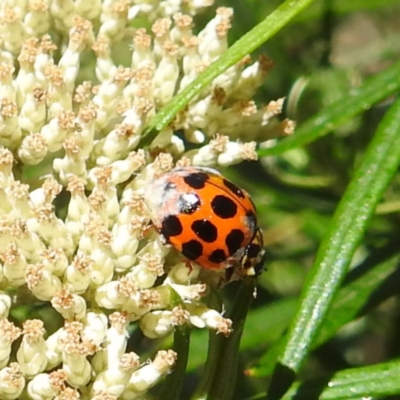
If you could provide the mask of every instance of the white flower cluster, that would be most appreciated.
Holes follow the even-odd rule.
[[[255,143],[290,132],[291,121],[278,122],[274,118],[282,110],[282,99],[259,109],[251,99],[272,65],[264,56],[252,64],[249,57],[223,73],[179,114],[171,126],[160,132],[148,149],[138,148],[144,129],[153,116],[227,49],[227,36],[233,11],[223,7],[199,34],[194,35],[192,16],[212,4],[212,0],[165,1],[117,0],[9,0],[0,3],[0,288],[0,399],[59,399],[134,399],[140,397],[172,369],[178,355],[172,351],[159,351],[152,361],[140,360],[136,353],[127,353],[128,327],[134,321],[148,338],[157,338],[173,331],[175,326],[186,324],[213,329],[228,336],[232,322],[202,303],[207,286],[200,280],[198,266],[189,267],[180,259],[166,262],[168,251],[149,227],[149,216],[142,197],[147,184],[176,165],[224,166],[256,158]],[[28,318],[18,327],[8,319],[14,306],[43,303],[56,311],[64,322],[53,334],[47,337],[43,321]],[[113,60],[117,55],[122,56],[128,67],[118,66]],[[186,151],[185,142],[197,143],[198,149]],[[152,27],[149,31],[137,26],[143,19]],[[11,345],[22,336],[16,352]],[[66,199],[58,209],[54,204],[58,199]],[[174,135],[179,129],[184,136]],[[31,175],[43,177],[41,182]],[[57,47],[50,37],[56,37]]]

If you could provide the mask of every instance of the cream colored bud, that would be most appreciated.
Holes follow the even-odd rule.
[[[10,364],[10,366],[0,370],[0,398],[6,400],[10,400],[19,399],[22,392],[25,386],[25,379],[21,370],[19,364],[14,362]]]
[[[55,294],[61,290],[61,283],[60,279],[46,270],[44,266],[39,264],[38,265],[30,264],[27,266],[26,277],[26,281],[29,288],[36,297],[41,300],[45,301],[49,301]]]
[[[95,296],[95,300],[98,306],[108,309],[118,309],[127,301],[127,297],[124,296],[120,291],[120,283],[117,281],[111,281],[100,286],[96,289]]]
[[[0,322],[0,368],[2,368],[8,364],[10,353],[11,355],[11,348],[12,344],[21,334],[21,329],[14,326],[14,324],[6,319],[1,319]]]
[[[144,335],[149,338],[153,339],[165,336],[173,330],[174,326],[171,321],[172,311],[154,311],[144,315],[140,320],[140,327]]]
[[[46,344],[43,336],[45,332],[42,321],[38,320],[26,320],[23,325],[23,338],[17,353],[17,359],[21,369],[26,377],[31,378],[44,370],[47,364],[46,349]]]
[[[30,399],[35,400],[53,400],[59,393],[62,389],[66,376],[65,372],[63,370],[59,370],[53,372],[49,374],[43,373],[34,376],[32,380],[28,383],[27,387],[27,391]]]
[[[80,294],[85,292],[91,283],[91,279],[93,262],[89,256],[86,256],[79,252],[74,258],[71,264],[67,266],[64,276],[64,281],[70,287],[72,292]]]
[[[25,282],[26,271],[27,265],[26,259],[20,250],[18,246],[14,242],[10,242],[6,247],[3,253],[1,253],[1,259],[3,260],[4,264],[2,269],[5,279],[7,279],[9,285],[16,287],[23,285]]]
[[[34,93],[28,93],[23,104],[18,117],[18,120],[20,128],[28,132],[39,132],[44,124],[46,120],[46,107],[45,102],[40,102],[36,101]],[[43,136],[44,140],[47,139]]]
[[[12,303],[11,298],[9,295],[2,291],[0,291],[0,320],[8,318],[9,313]]]
[[[67,381],[71,386],[76,387],[84,387],[90,382],[92,370],[91,366],[89,362],[84,355],[79,354],[79,350],[77,348],[75,352],[63,352],[63,368],[67,374]]]
[[[18,151],[18,155],[22,162],[26,164],[32,165],[36,165],[40,163],[44,158],[48,152],[48,148],[47,143],[40,133],[34,133],[29,135],[24,138]]]
[[[60,342],[60,337],[63,332],[63,328],[61,328],[51,335],[46,339],[46,357],[48,361],[47,368],[48,370],[52,369],[60,364],[62,360],[62,346]]]
[[[187,304],[187,308],[190,313],[190,322],[195,326],[199,328],[203,328],[207,327],[225,335],[225,336],[229,336],[232,330],[232,321],[228,319],[222,317],[220,313],[215,310],[207,308],[204,304],[199,303],[197,304]]]
[[[82,320],[83,326],[81,335],[83,340],[89,341],[99,346],[102,344],[106,337],[108,325],[108,321],[106,316],[104,313],[89,311]]]
[[[163,284],[179,284],[183,285],[188,283],[197,279],[200,271],[200,267],[195,264],[188,266],[188,264],[185,260],[177,264],[168,272],[168,276]]]
[[[159,351],[156,356],[154,361],[142,367],[133,373],[127,385],[126,390],[123,395],[123,398],[134,398],[139,394],[145,393],[147,391],[152,387],[164,376],[172,369],[175,364],[178,355],[171,350],[166,351]]]
[[[65,287],[52,298],[51,303],[55,310],[61,314],[65,320],[81,320],[86,315],[87,307],[85,299],[78,295],[70,293]]]
[[[119,364],[120,359],[126,350],[128,336],[129,338],[127,329],[129,322],[125,313],[115,312],[109,316],[111,327],[107,331],[105,344],[104,343],[107,366],[109,368],[114,367]]]
[[[113,238],[112,242],[111,247],[115,260],[115,270],[118,272],[122,272],[127,270],[131,268],[136,259],[136,252],[138,248],[139,244],[139,240],[132,235],[131,226],[127,224],[125,225],[121,225],[115,224],[113,228]]]
[[[123,354],[118,363],[109,367],[109,368],[97,375],[92,387],[92,392],[95,393],[106,392],[107,394],[119,397],[125,389],[125,387],[130,378],[133,371],[139,367],[139,357],[134,353],[130,353],[128,354]]]

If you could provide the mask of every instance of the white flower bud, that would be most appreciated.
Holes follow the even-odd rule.
[[[61,290],[61,282],[59,278],[55,276],[45,269],[44,265],[36,264],[30,264],[27,266],[26,277],[26,281],[29,288],[36,297],[41,300],[45,301],[49,301],[53,297],[55,293]]]
[[[118,309],[127,301],[127,297],[123,296],[125,295],[120,292],[120,283],[117,281],[111,281],[100,286],[96,288],[95,294],[95,298],[96,304],[103,308],[110,309]]]
[[[199,44],[199,52],[204,63],[210,64],[221,56],[226,51],[228,46],[227,39],[227,34],[230,27],[230,18],[232,17],[233,13],[232,9],[221,7],[217,9],[216,17],[210,21],[202,31],[198,34]]]
[[[102,222],[93,214],[91,214],[90,219],[79,242],[78,252],[88,255],[93,263],[91,270],[91,281],[95,286],[99,286],[107,282],[111,281],[114,273],[114,262],[112,256],[110,247],[111,239],[111,234],[104,226]]]
[[[131,226],[126,224],[127,225],[121,225],[115,224],[113,228],[112,234],[113,238],[112,242],[111,247],[115,260],[115,268],[116,272],[122,272],[131,268],[133,264],[136,259],[136,252],[139,245],[139,240],[135,237],[132,234]]]
[[[34,400],[50,400],[54,399],[57,394],[56,390],[51,385],[50,375],[45,373],[41,373],[33,377],[33,379],[28,383],[27,390],[30,398]]]
[[[67,380],[68,384],[74,387],[83,387],[88,384],[91,378],[92,369],[90,364],[86,357],[80,354],[79,353],[79,349],[74,350],[68,350],[68,352],[63,352],[63,368],[66,372],[68,377]]]
[[[0,320],[2,320],[8,318],[9,313],[12,303],[11,298],[9,295],[2,291],[0,291]]]
[[[110,315],[109,320],[112,326],[107,330],[106,339],[104,343],[105,350],[106,364],[109,369],[119,364],[119,362],[126,349],[128,337],[129,337],[127,329],[129,321],[124,313],[116,312]]]
[[[26,377],[31,378],[45,369],[47,364],[46,349],[46,344],[43,336],[45,332],[42,321],[38,320],[26,320],[23,325],[23,338],[17,353],[17,359],[20,365],[20,367]]]
[[[71,293],[65,288],[59,292],[52,298],[51,303],[55,310],[61,314],[65,320],[81,320],[86,314],[87,307],[86,302],[82,297]]]
[[[59,277],[63,276],[64,273],[68,265],[68,258],[61,248],[56,249],[52,248],[48,248],[41,253],[42,262],[45,268],[50,272]]]
[[[50,27],[50,23],[49,6],[47,2],[37,2],[39,3],[34,3],[27,9],[30,10],[26,13],[22,24],[28,37],[39,37],[47,33]]]
[[[129,179],[132,175],[134,173],[140,168],[144,166],[146,161],[145,156],[143,149],[139,149],[138,151],[134,151],[129,153],[128,157],[124,160],[118,160],[112,163],[112,182],[116,185]]]
[[[61,328],[51,335],[46,339],[46,357],[48,361],[47,366],[47,370],[50,370],[57,366],[61,363],[62,359],[62,346],[60,342],[60,337],[63,332],[63,328]]]
[[[53,118],[45,125],[41,128],[40,132],[42,136],[46,141],[48,145],[49,152],[53,152],[57,151],[61,149],[68,133],[68,127],[69,126],[65,127],[65,118],[71,118],[71,114],[65,113],[60,113],[57,117]]]
[[[19,399],[22,392],[25,386],[25,379],[22,373],[20,366],[16,363],[11,363],[9,367],[4,368],[0,370],[0,398],[6,400],[10,400]]]
[[[80,334],[83,327],[82,323],[76,322],[65,323],[65,327],[60,335],[60,342],[62,345],[62,351],[63,369],[67,375],[67,382],[72,386],[77,388],[86,386],[91,379],[92,369],[90,364],[86,357],[94,354],[97,350],[97,346],[89,341],[83,341]]]
[[[133,371],[139,367],[139,357],[134,353],[127,354],[123,354],[118,363],[110,366],[109,368],[97,375],[92,387],[92,393],[94,394],[104,392],[117,398],[121,395]]]
[[[176,306],[170,311],[166,310],[162,311],[155,311],[147,314],[142,317],[140,323],[141,328],[143,332],[147,337],[151,338],[155,338],[163,336],[172,331],[174,326],[181,325],[185,324],[189,322],[190,315],[188,311],[184,309],[180,306]]]
[[[226,146],[224,151],[218,156],[218,164],[222,166],[227,166],[236,164],[246,159],[251,160],[257,160],[257,154],[255,149],[256,145],[256,142],[244,144],[236,142],[229,142]],[[253,149],[250,148],[253,147]]]
[[[64,276],[64,282],[68,284],[72,292],[80,294],[85,292],[89,286],[91,282],[92,268],[93,262],[89,257],[82,254],[78,253],[74,258],[71,264],[66,268]]]
[[[26,164],[33,165],[37,165],[43,160],[46,155],[48,151],[48,147],[46,141],[40,133],[34,133],[25,137],[22,142],[20,146],[18,151],[18,155],[22,162]]]
[[[174,327],[171,320],[172,311],[155,311],[145,314],[140,320],[140,328],[145,336],[151,339],[159,338],[164,336],[172,331]]]
[[[45,102],[46,96],[43,90],[39,86],[31,93],[27,93],[26,97],[19,114],[18,119],[19,124],[20,128],[26,131],[31,132],[39,132],[46,120],[46,106]],[[46,141],[46,137],[42,136],[45,141]]]
[[[91,342],[98,346],[100,346],[106,338],[108,322],[106,315],[102,313],[98,312],[89,311],[82,320],[83,326],[81,337],[82,335],[82,340]]]
[[[182,285],[187,284],[192,281],[197,279],[200,271],[200,267],[195,264],[190,265],[190,268],[185,260],[176,264],[168,273],[168,275],[163,284],[180,284]]]
[[[232,330],[232,321],[228,319],[222,317],[220,313],[215,310],[207,308],[204,304],[199,303],[197,304],[187,304],[187,309],[190,313],[190,322],[195,326],[199,328],[203,328],[207,327],[225,335],[225,336],[229,336]]]
[[[153,78],[154,90],[154,97],[157,103],[161,105],[164,105],[170,101],[174,95],[178,77],[179,77],[179,69],[177,61],[178,50],[178,46],[168,41],[166,41],[163,46],[163,56],[156,70]]]
[[[21,329],[14,326],[14,324],[10,322],[6,319],[1,319],[0,322],[0,368],[3,368],[8,363],[11,350],[12,342],[16,340],[21,334]]]
[[[65,386],[65,381],[67,377],[65,372],[61,369],[48,374],[42,373],[37,375],[28,383],[27,390],[29,397],[33,400],[53,400],[56,396],[61,394]]]
[[[7,280],[10,286],[17,287],[23,285],[25,282],[25,278],[27,265],[26,258],[21,253],[18,247],[14,242],[10,242],[4,251],[1,255],[1,257],[4,262],[3,270],[4,276]]]
[[[154,361],[142,367],[133,373],[126,387],[126,389],[122,396],[122,399],[133,399],[146,392],[152,387],[164,376],[172,369],[175,364],[178,355],[172,350],[166,351],[159,351],[155,357]]]
[[[92,20],[99,18],[101,11],[101,0],[93,0],[89,1],[85,0],[75,0],[76,13],[83,16],[87,19]]]
[[[14,157],[11,151],[5,148],[0,146],[0,188],[4,189],[8,186],[10,182],[14,180],[12,168],[13,168]]]
[[[132,270],[131,275],[133,279],[137,284],[138,287],[142,289],[151,288],[154,284],[158,276],[160,276],[164,274],[163,262],[164,260],[161,254],[155,254],[147,253],[140,257],[139,258],[139,264],[133,267]]]

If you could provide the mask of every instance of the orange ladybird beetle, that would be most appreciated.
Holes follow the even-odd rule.
[[[233,267],[238,268],[241,275],[256,275],[262,271],[264,260],[264,254],[262,233],[257,224],[256,211],[254,204],[247,193],[225,178],[216,170],[204,167],[177,167],[155,180],[147,186],[145,194],[145,201],[149,209],[152,222],[165,241],[173,246],[189,260],[208,270],[220,270]]]

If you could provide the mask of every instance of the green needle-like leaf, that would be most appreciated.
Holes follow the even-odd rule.
[[[344,94],[342,98],[304,123],[297,129],[293,135],[279,141],[275,146],[268,148],[260,149],[258,153],[260,157],[280,154],[288,150],[298,147],[304,146],[331,132],[335,129],[354,116],[369,108],[374,104],[386,98],[400,89],[400,63],[396,63],[376,76],[367,80],[361,87],[352,89],[350,92]]]
[[[367,227],[370,218],[385,189],[392,178],[400,163],[400,100],[398,99],[387,112],[365,154],[335,213],[327,234],[320,247],[317,256],[301,297],[301,306],[288,333],[286,345],[274,373],[268,398],[280,398],[286,391],[292,383],[303,362],[311,348],[316,335],[326,315],[334,295],[343,279],[353,255]]]
[[[398,266],[400,256],[397,242],[383,247],[374,252],[347,276],[347,282],[340,290],[335,297],[334,302],[330,308],[320,331],[312,346],[314,348],[328,340],[335,335],[342,326],[358,317],[360,317],[395,293],[400,284],[400,273]],[[262,357],[259,363],[248,371],[252,376],[263,377],[269,376],[272,372],[277,359],[283,348],[284,342],[282,340],[275,343],[273,347]]]
[[[338,372],[331,379],[319,379],[294,385],[283,399],[310,400],[308,399],[333,400],[358,399],[365,398],[381,398],[391,395],[400,393],[400,361],[398,360],[392,362],[379,364],[371,366],[351,369]]]

